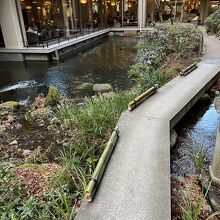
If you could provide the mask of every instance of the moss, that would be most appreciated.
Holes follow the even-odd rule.
[[[61,100],[61,96],[57,89],[53,86],[52,85],[49,89],[45,102],[45,105],[48,106],[52,106],[58,104],[59,104],[60,100]]]
[[[0,105],[0,109],[5,109],[9,110],[18,109],[20,106],[19,102],[13,101],[8,101],[6,102],[5,102],[1,104]]]
[[[76,88],[78,89],[83,90],[92,90],[93,86],[93,84],[91,83],[84,83],[80,85]]]

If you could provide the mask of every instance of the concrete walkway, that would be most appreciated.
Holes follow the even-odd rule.
[[[185,114],[203,94],[220,76],[220,52],[220,42],[209,37],[205,37],[205,43],[207,49],[202,61],[194,72],[185,77],[177,77],[158,90],[158,93],[153,96],[132,112],[127,111],[123,113],[118,124],[120,132],[120,138],[111,158],[98,191],[92,203],[83,202],[76,219],[81,220],[167,220],[171,219],[170,176],[170,128],[174,126]]]

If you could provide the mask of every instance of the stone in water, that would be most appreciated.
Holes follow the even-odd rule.
[[[216,97],[214,101],[216,111],[219,113],[220,113],[220,97]]]

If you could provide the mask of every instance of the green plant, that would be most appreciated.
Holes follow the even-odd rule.
[[[182,199],[183,205],[180,205],[180,206],[182,213],[182,219],[185,220],[199,220],[199,217],[202,206],[202,203],[199,201],[198,203],[194,204],[193,203],[189,196],[187,192],[184,192],[184,196],[183,194]]]
[[[200,218],[201,209],[203,208],[204,202],[204,198],[205,200],[210,189],[212,182],[211,180],[209,183],[206,191],[203,198],[201,198],[197,201],[193,201],[191,197],[190,196],[189,192],[185,191],[182,192],[182,198],[181,196],[182,202],[182,203],[183,204],[179,205],[181,209],[182,217],[183,220],[199,220]]]
[[[73,211],[72,207],[74,206],[72,195],[72,193],[68,187],[64,185],[58,187],[50,190],[40,197],[36,197],[30,194],[28,189],[24,182],[23,182],[16,177],[15,166],[13,163],[4,162],[0,164],[0,220],[19,220],[40,219],[44,220],[57,219],[62,219],[69,220],[73,219]]]
[[[86,171],[85,157],[84,152],[80,153],[75,147],[73,143],[71,143],[66,147],[68,148],[61,151],[60,152],[60,156],[59,158],[60,162],[65,169],[66,171],[72,179],[74,184],[75,184],[75,191],[78,195],[79,192],[81,196],[83,196],[84,188],[85,190],[88,181],[87,174],[88,176],[88,172],[86,175]]]
[[[71,195],[68,189],[66,188],[62,188],[58,190],[49,191],[47,194],[47,196],[49,207],[52,211],[51,214],[53,217],[53,218],[57,219],[72,220],[74,216],[74,212],[72,200]]]
[[[128,104],[136,95],[136,91],[131,91],[127,92],[119,92],[102,95],[99,95],[95,98],[88,98],[84,106],[77,106],[72,104],[59,106],[56,115],[64,129],[72,130],[72,137],[69,142],[61,152],[59,159],[61,163],[73,180],[75,188],[74,192],[79,195],[82,196],[90,176],[91,176],[99,157],[103,150],[104,146],[111,134],[111,133],[115,127],[122,112],[126,110]]]
[[[195,50],[199,48],[200,43],[200,39],[202,34],[200,30],[189,24],[177,24],[173,25],[162,25],[156,26],[155,30],[147,33],[145,41],[139,45],[138,50],[137,58],[137,62],[142,64],[151,65],[156,68],[161,67],[169,61],[169,57],[172,56],[171,62],[175,61],[181,57],[186,57]]]
[[[193,148],[193,151],[191,153],[191,158],[194,163],[195,167],[197,172],[201,173],[204,167],[204,154],[203,147],[201,144],[196,152]]]
[[[143,91],[150,88],[155,83],[162,85],[166,83],[181,71],[180,69],[175,69],[176,67],[169,69],[169,66],[179,60],[188,58],[192,54],[199,49],[200,43],[200,39],[202,34],[200,30],[189,24],[177,24],[173,25],[160,25],[156,26],[154,31],[149,32],[146,34],[144,42],[138,46],[138,53],[136,59],[136,64],[132,66],[128,73],[129,77],[135,82],[139,90]],[[169,71],[166,70],[168,66]]]
[[[156,70],[156,69],[151,66],[139,63],[132,66],[128,73],[129,77],[136,83],[138,89],[142,92],[148,89],[153,86],[153,85],[158,84],[161,86],[165,84],[169,79],[170,78],[159,69]]]
[[[220,30],[220,10],[218,10],[216,11],[207,17],[205,21],[205,24],[207,28],[207,31],[208,33],[212,33],[217,34]]]

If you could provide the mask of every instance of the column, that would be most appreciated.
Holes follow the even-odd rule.
[[[23,46],[23,40],[22,29],[22,25],[20,22],[19,14],[19,10],[17,9],[16,2],[15,0],[0,0],[0,23],[4,40],[6,49],[7,48],[12,48],[16,49],[24,47]],[[17,3],[20,4],[20,2]]]
[[[147,0],[138,0],[138,27],[140,28],[144,28],[146,27],[146,23],[147,7]]]
[[[142,5],[143,1],[142,0],[138,0],[138,27],[141,28],[142,28],[142,21],[143,23],[142,14]]]
[[[146,26],[146,21],[147,17],[146,16],[147,12],[146,14],[147,8],[147,0],[143,0],[143,1],[142,5],[143,3],[142,8],[142,27],[145,28]]]
[[[63,17],[64,25],[66,33],[66,36],[69,36],[70,35],[69,24],[68,18],[67,15],[67,4],[66,0],[62,0],[62,9]]]

